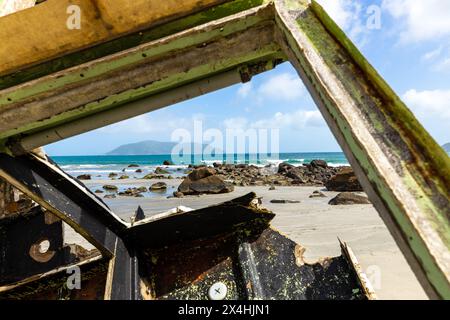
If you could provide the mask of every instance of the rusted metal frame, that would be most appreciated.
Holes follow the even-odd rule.
[[[272,229],[268,228],[262,232],[258,239],[254,240],[242,238],[238,242],[238,261],[246,291],[246,299],[253,300],[281,299],[286,300],[344,300],[353,299],[363,300],[375,298],[368,295],[366,288],[358,276],[364,274],[355,269],[355,265],[344,251],[341,245],[342,251],[341,256],[324,258],[312,263],[306,262],[304,258],[305,248]]]
[[[111,257],[114,253],[116,239],[124,234],[128,226],[110,211],[107,206],[80,184],[76,182],[56,166],[40,159],[31,154],[15,158],[4,154],[0,154],[0,176],[49,211],[67,223],[96,247],[105,257]]]
[[[140,289],[141,277],[139,274],[139,263],[135,246],[128,242],[123,241],[120,237],[116,239],[114,253],[114,257],[110,260],[106,282],[106,288],[104,298],[106,300],[141,300],[142,298]]]
[[[35,274],[45,272],[55,268],[64,263],[68,254],[64,249],[62,223],[60,219],[47,219],[46,215],[52,215],[44,212],[40,207],[35,207],[30,210],[15,216],[4,218],[0,220],[0,285],[15,282]],[[39,250],[39,244],[44,240],[48,241],[49,247],[44,253]]]
[[[274,58],[279,49],[273,40],[273,11],[267,6],[253,9],[201,26],[113,55],[20,85],[0,91],[0,137],[4,138],[26,132],[31,132],[62,124],[133,101],[229,70],[245,63],[250,63]],[[16,116],[23,113],[23,117]]]
[[[175,214],[161,218],[159,217],[155,218],[151,217],[140,221],[129,228],[129,240],[134,242],[134,246],[150,249],[156,249],[177,243],[190,241],[201,238],[207,238],[215,235],[228,233],[249,222],[253,222],[255,230],[260,225],[265,229],[269,222],[276,215],[263,209],[258,209],[257,204],[253,201],[257,201],[256,196],[253,192],[243,196],[221,204],[179,214]],[[233,211],[228,209],[233,207]]]
[[[362,185],[390,231],[428,295],[433,298],[450,298],[450,257],[448,237],[449,223],[449,174],[449,159],[389,87],[373,69],[340,30],[315,2],[311,6],[304,1],[292,2],[276,1],[277,21],[280,31],[278,41],[308,88],[326,121],[340,144]],[[421,148],[413,140],[419,137],[428,142],[427,148]]]
[[[355,273],[354,264],[349,262],[347,255],[325,259],[313,264],[304,263],[303,256],[304,248],[270,228],[269,224],[274,214],[259,206],[259,201],[253,192],[244,196],[221,204],[187,212],[174,212],[138,221],[138,233],[145,231],[164,234],[164,239],[159,243],[146,242],[142,243],[140,237],[129,236],[127,243],[118,238],[115,243],[114,258],[110,260],[108,273],[105,269],[105,259],[99,257],[76,264],[82,269],[83,284],[81,290],[64,290],[65,274],[66,268],[59,268],[0,288],[0,299],[32,299],[38,296],[50,299],[78,299],[88,298],[121,299],[206,299],[208,290],[212,284],[218,281],[226,283],[228,290],[227,297],[235,299],[363,299],[369,298]],[[218,220],[223,227],[207,230],[212,220]],[[256,287],[260,287],[260,295],[250,294]],[[238,249],[244,245],[246,249],[244,254]],[[160,224],[167,218],[167,224]],[[196,220],[199,226],[192,226]],[[139,262],[136,253],[140,254]],[[154,235],[160,241],[160,236]]]

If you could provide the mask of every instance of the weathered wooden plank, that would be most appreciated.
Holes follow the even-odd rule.
[[[314,1],[311,6],[305,1],[290,2],[276,1],[277,19],[280,28],[279,41],[288,56],[307,86],[324,117],[345,153],[365,190],[384,220],[415,273],[429,295],[433,297],[450,298],[450,198],[450,159],[419,123],[413,115],[370,65],[346,36]]]
[[[233,0],[181,18],[135,33],[128,34],[119,38],[71,53],[25,68],[21,68],[20,70],[0,76],[0,90],[53,73],[103,57],[112,54],[135,47],[203,24],[261,5],[265,0]]]
[[[156,0],[136,0],[131,2],[127,0],[49,0],[30,9],[0,18],[0,40],[2,44],[0,48],[0,76],[19,69],[57,57],[134,32],[184,16],[224,2],[229,0],[168,0],[164,1]],[[79,29],[73,19],[76,19],[79,11]]]
[[[259,60],[277,59],[276,55],[279,49],[273,40],[273,26],[270,22],[273,14],[270,8],[251,9],[243,14],[234,16],[144,45],[140,47],[107,57],[9,89],[0,91],[0,138],[31,131],[43,130],[47,127],[58,125],[127,103],[166,90],[235,68],[244,63],[255,63]]]

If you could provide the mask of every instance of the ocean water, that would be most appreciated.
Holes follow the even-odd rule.
[[[268,158],[260,158],[256,155],[235,155],[234,157],[227,157],[227,161],[222,161],[212,158],[192,157],[189,163],[173,160],[171,155],[134,155],[112,156],[108,155],[90,156],[53,156],[52,159],[65,171],[73,176],[77,176],[83,174],[90,174],[97,179],[107,178],[110,172],[114,172],[120,174],[126,174],[132,177],[139,178],[153,171],[157,166],[163,166],[163,162],[166,160],[174,161],[174,165],[166,168],[173,176],[182,175],[189,164],[205,164],[212,165],[214,162],[241,163],[253,164],[259,166],[272,165],[275,169],[280,162],[285,162],[295,165],[300,165],[310,162],[315,159],[325,160],[331,166],[339,166],[348,165],[348,161],[342,152],[323,152],[321,153],[281,153],[276,156],[272,156]],[[136,173],[136,167],[128,168],[129,164],[137,164],[143,173]]]

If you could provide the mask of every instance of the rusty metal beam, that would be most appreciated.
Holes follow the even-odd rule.
[[[450,159],[419,123],[409,110],[370,65],[347,37],[315,1],[302,1],[275,1],[277,14],[276,20],[279,27],[278,40],[311,93],[321,112],[349,160],[366,192],[387,226],[422,285],[430,297],[450,298]]]
[[[60,170],[57,166],[30,154],[14,158],[5,154],[0,154],[0,177],[18,189],[46,209],[54,214],[67,223],[94,245],[107,257],[112,257],[115,247],[116,238],[126,230],[128,225],[110,211],[108,207],[78,182]]]

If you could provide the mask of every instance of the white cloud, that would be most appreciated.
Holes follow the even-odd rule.
[[[129,133],[136,134],[165,133],[169,133],[173,130],[180,128],[192,128],[194,120],[204,121],[206,117],[202,114],[194,114],[191,118],[174,117],[166,116],[162,117],[155,114],[145,114],[98,129],[104,132],[114,134],[121,133],[125,134]]]
[[[360,48],[366,43],[368,30],[363,22],[362,12],[362,5],[358,1],[350,0],[317,0],[320,4],[327,12],[331,17],[349,36]]]
[[[450,56],[449,58],[445,58],[439,62],[434,66],[434,70],[438,71],[442,71],[447,72],[445,71],[450,71]],[[450,109],[450,106],[449,107]]]
[[[225,128],[230,129],[240,129],[245,130],[250,129],[282,129],[301,130],[308,127],[320,127],[327,126],[322,116],[318,110],[302,110],[300,109],[291,113],[276,112],[271,118],[262,119],[253,121],[250,121],[246,118],[241,117],[237,118],[230,118],[225,120],[224,123]]]
[[[342,29],[348,29],[351,25],[353,17],[352,18],[352,13],[350,8],[351,2],[347,0],[335,0],[331,1],[327,0],[318,0],[319,3]]]
[[[322,116],[318,110],[310,111],[302,110],[298,110],[291,113],[287,113],[277,112],[272,118],[255,121],[250,125],[254,128],[288,128],[296,130],[300,130],[309,127],[320,127],[326,125],[322,117]]]
[[[224,122],[223,122],[226,129],[241,129],[243,130],[247,129],[248,125],[248,121],[247,119],[242,117],[237,117],[239,118],[233,118],[225,119]]]
[[[262,98],[277,100],[291,101],[300,98],[303,94],[305,90],[304,86],[300,78],[296,74],[288,73],[283,73],[271,77],[260,86],[257,90],[258,96]]]
[[[248,83],[241,84],[237,92],[238,96],[243,97],[241,98],[246,98],[250,93],[252,89],[252,83],[250,82],[246,82]]]
[[[422,60],[427,61],[432,61],[439,57],[441,55],[443,48],[442,46],[441,46],[436,49],[428,52],[426,53],[422,56]]]
[[[441,121],[446,121],[450,120],[450,90],[432,90],[418,91],[413,89],[406,92],[402,97],[404,101],[412,110],[418,117],[422,119],[429,118],[433,118],[438,123]]]
[[[400,37],[401,41],[406,43],[441,39],[450,36],[450,1],[446,0],[383,0],[381,7],[395,18],[405,21]]]

